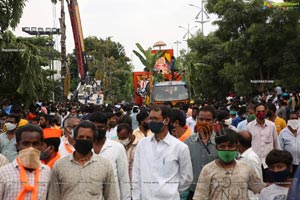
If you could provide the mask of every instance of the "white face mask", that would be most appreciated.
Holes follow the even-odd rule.
[[[126,146],[131,142],[129,138],[128,138],[124,140],[119,140],[120,143],[124,146]]]
[[[298,128],[298,120],[294,119],[295,120],[288,120],[287,125],[291,127],[293,130],[297,130]]]
[[[16,129],[17,125],[13,123],[9,122],[5,123],[5,124],[7,131],[11,131],[15,129]]]
[[[231,126],[232,120],[231,116],[229,119],[225,119],[224,124],[229,126],[230,124]]]

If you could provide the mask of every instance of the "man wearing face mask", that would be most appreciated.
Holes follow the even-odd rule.
[[[217,158],[217,153],[215,147],[215,142],[211,140],[211,136],[213,132],[214,119],[216,114],[214,109],[209,106],[205,106],[200,109],[197,121],[197,123],[194,128],[194,133],[183,142],[187,144],[190,151],[190,156],[192,161],[193,177],[193,181],[189,189],[189,194],[187,200],[192,200],[195,190],[198,179],[201,171],[204,166]]]
[[[94,153],[104,158],[108,159],[111,163],[113,168],[114,174],[114,180],[116,183],[117,195],[115,200],[130,200],[131,198],[130,187],[130,183],[128,171],[128,162],[125,149],[123,145],[106,137],[107,125],[107,117],[105,113],[99,112],[95,112],[90,115],[89,120],[96,126],[98,134],[94,142],[93,149]]]
[[[241,200],[248,200],[248,188],[255,193],[259,193],[265,186],[265,185],[255,172],[253,168],[242,162],[235,161],[235,158],[238,153],[238,138],[236,132],[228,128],[224,128],[217,132],[215,138],[217,154],[218,158],[203,167],[198,180],[195,193],[193,200],[217,200],[225,199],[232,200],[236,199]]]
[[[97,200],[101,199],[110,200],[117,200],[116,189],[114,181],[114,176],[112,167],[109,161],[96,155],[92,152],[93,142],[97,136],[97,130],[94,124],[88,121],[82,121],[74,130],[75,148],[75,152],[71,155],[62,158],[57,161],[52,169],[51,179],[48,194],[47,200],[74,199],[80,199]]]
[[[42,150],[40,158],[43,163],[48,165],[51,169],[52,168],[55,162],[61,157],[59,152],[58,151],[58,150],[60,143],[61,132],[60,131],[54,132],[51,130],[44,129],[43,132],[44,142],[43,140]]]
[[[237,126],[237,131],[243,131],[247,130],[247,124],[252,121],[255,120],[256,116],[255,115],[254,107],[251,103],[247,108],[247,110],[246,115],[247,115],[245,120],[241,121]]]
[[[67,117],[64,122],[63,120],[64,130],[64,135],[65,136],[61,137],[61,140],[59,148],[59,152],[62,158],[63,157],[64,157],[71,154],[75,151],[74,145],[75,143],[74,134],[74,130],[77,125],[80,124],[81,120],[79,118],[75,117]]]
[[[234,119],[232,121],[232,125],[236,127],[236,129],[239,123],[247,118],[246,112],[246,108],[247,107],[243,106],[241,107],[240,107],[237,113],[239,115]]]
[[[256,120],[251,121],[247,126],[247,130],[252,134],[252,148],[257,155],[258,155],[262,162],[263,176],[263,180],[266,182],[270,181],[268,174],[267,165],[265,161],[267,155],[271,150],[276,149],[280,149],[276,128],[274,123],[266,119],[266,108],[264,104],[260,103],[254,106],[254,108],[256,116]]]
[[[140,140],[145,137],[150,136],[154,135],[153,134],[149,128],[149,124],[148,119],[149,114],[146,110],[142,109],[137,115],[136,118],[138,122],[138,128],[133,131],[133,135],[134,135]]]
[[[287,151],[278,150],[274,149],[267,155],[266,160],[267,166],[268,164],[269,174],[273,180],[273,184],[267,187],[262,190],[259,196],[259,200],[268,200],[283,199],[287,199],[288,192],[292,181],[291,174],[293,169],[291,164],[292,164],[293,159],[291,154]]]
[[[4,133],[0,135],[0,153],[1,153],[11,162],[16,158],[17,154],[16,140],[15,136],[19,120],[20,120],[20,117],[18,115],[14,114],[10,114],[7,118],[7,120],[5,124],[3,125],[5,126],[7,131]]]
[[[10,105],[10,100],[6,98],[5,98],[1,100],[0,105],[0,110],[4,111],[8,116],[10,113],[10,112],[12,105]]]
[[[139,141],[135,154],[132,178],[133,196],[133,200],[151,199],[152,200],[179,200],[181,194],[189,188],[193,179],[191,159],[188,146],[169,134],[168,128],[171,121],[171,109],[167,106],[161,105],[152,107],[149,115],[150,123],[149,122],[150,129],[154,134],[153,136],[147,137]]]
[[[299,164],[300,160],[299,148],[300,144],[300,137],[299,130],[300,132],[297,112],[291,112],[289,115],[289,119],[287,123],[287,127],[282,130],[279,135],[279,139],[280,147],[284,150],[290,152],[293,158],[292,167],[293,165],[293,170],[292,175],[294,175]]]
[[[4,125],[7,119],[7,115],[8,116],[4,111],[0,111],[0,134],[6,132],[6,127],[4,127]]]
[[[120,123],[119,125],[118,123],[117,131],[119,142],[125,147],[128,161],[128,166],[130,182],[132,185],[132,171],[134,160],[134,156],[136,149],[137,145],[139,141],[136,136],[135,137],[132,133],[132,130],[129,124],[125,123]]]
[[[0,168],[0,199],[5,200],[14,199],[18,200],[29,199],[33,199],[46,200],[48,185],[50,178],[51,169],[46,165],[45,165],[40,162],[40,152],[43,139],[43,134],[42,129],[35,125],[29,124],[24,126],[17,130],[16,134],[16,138],[17,146],[19,152],[17,158],[10,163]]]
[[[232,125],[232,118],[230,116],[228,111],[224,109],[222,109],[217,112],[217,116],[216,118],[217,122],[221,124],[223,126],[227,128],[231,129],[235,131],[237,131],[237,128],[236,127]]]

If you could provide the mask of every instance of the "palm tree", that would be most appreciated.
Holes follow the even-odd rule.
[[[159,51],[155,54],[152,53],[152,48],[150,47],[146,50],[138,43],[136,43],[136,47],[137,46],[139,50],[142,54],[134,50],[133,51],[133,52],[140,60],[144,66],[145,66],[144,71],[152,71],[152,70],[155,65],[156,61],[165,54],[165,51]]]

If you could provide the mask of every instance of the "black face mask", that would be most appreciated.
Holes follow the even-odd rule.
[[[269,170],[268,173],[275,182],[276,183],[280,184],[280,183],[282,184],[288,177],[289,179],[290,173],[290,169],[288,166],[285,170],[277,172],[274,172]]]
[[[40,126],[42,129],[46,128],[46,124],[40,124]]]
[[[143,125],[142,125],[144,129],[149,130],[149,124],[147,123],[143,123]]]
[[[165,125],[164,126],[164,122],[156,122],[152,121],[149,123],[149,127],[151,131],[155,134],[159,134],[161,132]]]
[[[41,151],[40,156],[40,160],[46,160],[50,157],[50,153],[48,152],[47,152],[50,147],[51,146],[47,147],[44,151]]]
[[[76,142],[74,147],[77,152],[81,154],[86,155],[90,152],[93,147],[93,142],[90,140],[88,140],[76,139]]]
[[[97,129],[98,134],[97,135],[97,141],[102,140],[106,135],[106,130],[102,129]]]
[[[40,160],[47,160],[50,156],[50,154],[46,152],[44,152],[42,151],[40,155]]]

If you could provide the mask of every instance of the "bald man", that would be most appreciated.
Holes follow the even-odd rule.
[[[254,169],[258,176],[263,180],[262,171],[262,167],[261,169],[262,164],[260,159],[257,154],[253,151],[251,146],[252,136],[249,131],[240,131],[238,133],[239,149],[240,155],[238,158],[238,160],[247,164]],[[248,190],[248,195],[250,200],[258,199],[259,195],[258,194],[254,194],[252,191]]]
[[[239,150],[240,154],[239,159],[240,161],[244,162],[254,168],[254,169],[258,175],[258,176],[262,178],[262,170],[261,168],[262,164],[260,159],[256,153],[253,150],[251,146],[252,136],[250,132],[245,130],[243,131],[238,132]]]

